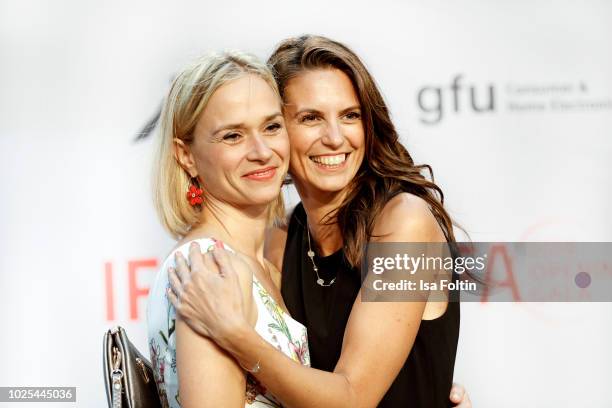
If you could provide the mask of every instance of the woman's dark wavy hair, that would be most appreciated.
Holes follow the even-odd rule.
[[[287,39],[279,45],[268,60],[277,81],[281,95],[284,100],[286,86],[290,80],[305,70],[335,68],[344,72],[351,80],[360,100],[363,124],[365,132],[365,157],[356,175],[349,186],[348,193],[340,206],[325,217],[328,223],[337,223],[342,233],[346,259],[354,266],[358,266],[364,254],[365,246],[371,237],[375,221],[388,201],[400,192],[408,192],[424,199],[429,205],[433,214],[438,221],[448,241],[455,242],[452,220],[443,206],[444,198],[442,190],[434,183],[432,169],[428,164],[416,165],[405,147],[401,144],[396,130],[391,120],[387,106],[371,75],[356,54],[340,43],[321,36],[306,35],[299,37]],[[431,181],[421,174],[424,169],[428,170]]]

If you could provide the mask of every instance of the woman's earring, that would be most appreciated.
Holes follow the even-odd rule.
[[[191,206],[195,206],[203,203],[203,197],[202,199],[203,190],[195,185],[194,184],[190,185],[190,186],[186,196]]]

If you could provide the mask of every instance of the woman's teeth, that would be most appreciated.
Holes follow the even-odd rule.
[[[337,166],[342,164],[346,160],[347,154],[340,154],[331,156],[327,155],[323,156],[311,156],[310,159],[316,163],[321,164],[327,166]]]

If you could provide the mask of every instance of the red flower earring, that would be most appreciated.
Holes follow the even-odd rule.
[[[186,195],[187,199],[191,205],[191,206],[195,206],[203,203],[203,197],[202,199],[203,190],[199,188],[194,185],[191,185]]]

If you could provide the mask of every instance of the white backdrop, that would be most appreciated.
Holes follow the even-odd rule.
[[[3,367],[0,371],[0,386],[77,386],[77,407],[105,407],[101,363],[102,332],[120,323],[141,350],[146,351],[145,313],[146,290],[156,272],[154,266],[174,245],[158,224],[150,197],[153,137],[134,143],[135,136],[157,109],[174,72],[202,52],[225,48],[245,49],[265,58],[282,38],[303,33],[319,33],[346,43],[364,59],[384,92],[403,140],[417,161],[431,164],[447,198],[448,209],[475,241],[495,240],[612,241],[612,134],[612,2],[504,1],[334,2],[315,0],[306,3],[237,1],[223,2],[180,1],[165,5],[155,2],[0,1],[0,273]],[[455,379],[466,384],[476,407],[611,407],[612,395],[608,390],[612,374],[612,304],[464,304]]]

